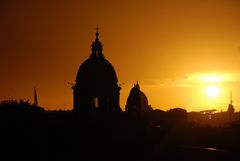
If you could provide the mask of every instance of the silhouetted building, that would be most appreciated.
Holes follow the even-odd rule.
[[[140,115],[141,112],[145,112],[153,109],[150,107],[152,106],[148,105],[148,100],[145,94],[140,90],[140,85],[139,87],[138,81],[131,90],[129,95],[127,99],[126,110],[129,114]]]
[[[121,89],[118,85],[118,81],[116,73],[113,67],[109,61],[105,58],[102,52],[102,44],[99,40],[99,34],[100,33],[96,32],[96,37],[95,42],[92,43],[91,56],[84,62],[83,62],[78,71],[75,85],[73,86],[74,100],[74,110],[85,110],[98,109],[104,111],[109,111],[111,112],[116,111],[120,111],[119,101],[120,89]]]
[[[34,105],[36,104],[31,104],[30,105],[29,100],[23,101],[25,100],[21,99],[19,100],[5,100],[0,102],[0,113],[3,112],[27,112],[25,113],[30,112],[44,112],[44,108]]]
[[[185,109],[179,108],[172,108],[174,109],[169,109],[171,110],[167,111],[168,120],[170,124],[176,124],[184,122],[187,120],[187,111]]]

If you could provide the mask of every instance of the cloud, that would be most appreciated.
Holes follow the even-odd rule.
[[[187,88],[192,87],[198,84],[220,83],[229,83],[227,84],[234,83],[240,83],[240,73],[207,73],[195,72],[193,73],[188,73],[184,75],[178,77],[165,79],[161,80],[144,80],[143,83],[145,86],[149,86],[158,88],[169,87],[174,87]]]
[[[226,73],[219,73],[221,72],[217,73],[218,72],[214,73],[204,73],[196,72],[194,73],[190,73],[186,74],[187,78],[188,81],[192,81],[207,82],[221,82],[223,83],[230,82],[228,83],[233,82],[240,82],[240,73],[230,73],[224,72]]]

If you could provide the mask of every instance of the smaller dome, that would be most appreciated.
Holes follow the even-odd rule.
[[[135,86],[131,89],[131,90],[127,100],[126,111],[131,112],[131,111],[140,112],[140,111],[143,112],[150,110],[151,110],[151,108],[148,104],[148,100],[146,96],[140,89],[140,87],[138,83],[137,83],[133,85]]]

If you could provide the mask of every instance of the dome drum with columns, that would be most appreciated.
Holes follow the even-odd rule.
[[[99,40],[99,34],[100,33],[96,32],[96,37],[95,42],[92,43],[92,52],[90,56],[80,67],[77,74],[75,86],[73,87],[74,101],[74,110],[92,110],[97,109],[105,111],[120,111],[119,101],[120,89],[121,89],[118,85],[118,81],[116,73],[113,67],[109,61],[105,59],[102,50],[102,44]]]

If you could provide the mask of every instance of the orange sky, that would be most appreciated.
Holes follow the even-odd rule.
[[[229,100],[229,90],[233,90],[233,99],[236,109],[240,111],[240,8],[240,1],[236,0],[147,0],[123,0],[119,1],[109,0],[90,0],[86,1],[54,0],[24,0],[20,1],[2,0],[0,4],[0,54],[1,58],[0,69],[1,76],[0,83],[0,100],[16,98],[33,99],[33,86],[37,87],[40,105],[50,109],[72,109],[72,89],[66,82],[74,82],[79,66],[90,54],[90,46],[95,37],[94,29],[98,24],[100,28],[100,39],[104,44],[103,52],[106,58],[111,62],[115,69],[120,83],[125,83],[122,87],[120,98],[121,107],[124,108],[126,99],[133,84],[138,80],[142,90],[147,96],[151,106],[165,110],[175,107],[183,107],[189,111],[213,108],[226,110]],[[220,96],[215,99],[206,98],[204,91],[209,84],[217,84],[220,89]],[[229,75],[230,79],[225,79],[220,82],[204,82],[195,76],[216,75]]]

